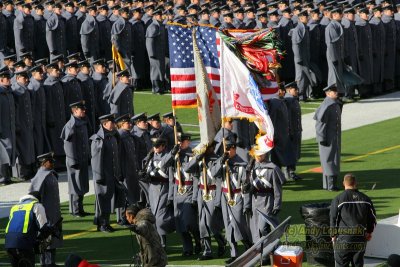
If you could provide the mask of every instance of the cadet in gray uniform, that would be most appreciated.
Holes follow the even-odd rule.
[[[232,137],[225,141],[226,151],[221,158],[218,159],[213,167],[213,173],[215,178],[222,180],[221,189],[222,193],[221,200],[221,204],[223,219],[225,227],[225,235],[231,248],[230,257],[226,262],[228,264],[234,261],[239,256],[238,251],[238,241],[242,241],[246,250],[251,247],[252,243],[251,240],[252,240],[249,226],[251,214],[251,199],[249,194],[241,191],[241,189],[246,180],[246,169],[247,163],[236,154],[236,138]]]
[[[384,65],[385,41],[385,28],[381,20],[381,12],[382,10],[380,6],[378,6],[373,9],[373,17],[369,21],[371,27],[372,37],[372,45],[373,67],[373,94],[378,94],[382,92],[382,87],[384,76]]]
[[[226,138],[231,138],[229,137],[235,133],[232,132],[233,128],[233,123],[232,119],[229,118],[224,121],[223,126],[217,133],[214,138],[214,140],[216,143],[215,147],[215,151],[214,151],[217,156],[222,156],[222,155],[224,151],[223,142],[223,138],[228,139]]]
[[[97,23],[98,23],[99,33],[99,58],[103,58],[107,61],[112,59],[111,50],[111,30],[112,24],[109,19],[107,15],[109,9],[106,3],[103,5],[99,6],[98,11],[99,9],[99,13],[96,17]]]
[[[89,191],[89,177],[88,168],[89,152],[88,123],[86,115],[85,101],[78,101],[80,102],[73,103],[69,105],[72,114],[70,119],[63,128],[60,138],[64,141],[64,148],[66,156],[66,162],[68,178],[68,192],[70,196],[69,207],[69,212],[75,217],[83,217],[87,215],[84,211],[83,202],[84,195]]]
[[[167,155],[166,149],[166,140],[162,138],[153,138],[153,153],[149,153],[147,157],[144,160],[143,170],[144,174],[143,178],[149,182],[149,194],[150,208],[156,219],[156,225],[157,231],[160,237],[163,248],[166,248],[166,235],[174,231],[175,229],[173,211],[173,185],[170,184],[173,179],[173,173],[172,166],[163,165],[162,161],[165,155]],[[175,149],[175,153],[177,153],[179,149]]]
[[[284,57],[281,62],[282,67],[279,71],[279,76],[281,80],[286,81],[293,80],[295,75],[295,63],[293,60],[292,39],[291,35],[288,33],[295,27],[291,19],[291,11],[288,7],[282,10],[282,16],[279,22],[279,27],[278,29],[279,35],[282,40],[283,46],[286,51],[286,55]]]
[[[188,164],[192,156],[192,150],[190,147],[190,143],[191,135],[179,133],[178,140],[179,138],[179,145],[176,145],[163,159],[162,165],[167,166],[173,166],[174,176],[170,186],[173,186],[175,226],[176,226],[176,230],[181,236],[183,244],[182,256],[188,256],[193,255],[193,251],[196,255],[201,252],[200,236],[196,210],[197,208],[197,192],[193,191],[198,188],[193,186],[193,183],[198,181],[193,176],[184,171],[184,165]],[[192,237],[195,242],[195,247],[193,250],[193,244]],[[179,152],[176,155],[175,153],[178,148]]]
[[[288,150],[287,154],[290,159],[287,166],[287,176],[294,180],[302,179],[295,172],[297,163],[301,156],[302,125],[301,110],[298,95],[298,88],[295,81],[285,85],[286,93],[284,99],[288,110],[289,120],[289,139]]]
[[[130,84],[130,75],[128,69],[118,72],[116,76],[120,79],[110,94],[109,101],[110,106],[112,114],[116,114],[119,116],[126,114],[134,114],[133,99],[133,88]]]
[[[95,88],[96,106],[96,118],[110,113],[110,106],[108,101],[112,88],[111,82],[108,79],[106,66],[107,64],[103,58],[93,62],[94,71],[92,72],[92,76]]]
[[[382,16],[382,20],[385,30],[385,42],[384,65],[384,84],[383,90],[387,92],[393,90],[395,85],[394,81],[395,77],[396,51],[396,41],[397,35],[396,23],[393,17],[393,12],[392,5],[384,6],[383,10],[384,14]]]
[[[37,5],[35,8],[35,17],[34,15],[35,23],[35,38],[34,49],[33,53],[36,59],[48,58],[49,56],[49,51],[48,46],[46,40],[46,21],[43,15],[44,11],[44,7],[41,5]]]
[[[99,55],[99,37],[100,35],[98,23],[96,20],[96,14],[97,8],[94,4],[88,7],[88,13],[85,19],[82,23],[82,25],[80,29],[81,41],[82,50],[85,57],[90,63],[98,59]]]
[[[10,83],[10,72],[7,66],[0,70],[0,110],[2,118],[0,122],[1,129],[0,148],[0,184],[7,184],[11,183],[11,166],[14,166],[15,162],[16,154],[16,143],[15,120],[15,109],[14,98],[11,90]]]
[[[261,237],[267,235],[272,230],[270,226],[263,217],[263,216],[260,212],[268,216],[271,221],[277,225],[279,221],[277,215],[280,211],[282,206],[282,194],[283,192],[282,185],[285,180],[285,178],[280,168],[268,160],[268,155],[266,151],[258,150],[254,151],[255,162],[249,165],[250,167],[250,181],[252,204],[252,216],[250,225],[252,234],[253,242],[257,242]]]
[[[83,100],[85,101],[85,110],[86,116],[88,123],[88,130],[89,136],[95,133],[96,121],[96,102],[95,87],[93,79],[90,75],[91,67],[90,63],[86,60],[78,63],[80,70],[77,77],[80,83]]]
[[[7,53],[10,54],[14,54],[16,53],[15,48],[15,41],[13,27],[14,22],[15,18],[13,2],[12,0],[7,0],[9,1],[4,1],[4,7],[2,11],[7,23],[7,27],[6,28],[7,30],[5,35],[7,35],[6,39],[7,41]]]
[[[150,64],[150,78],[152,85],[152,92],[155,93],[163,94],[168,87],[166,83],[165,74],[165,57],[168,52],[166,49],[168,40],[167,35],[165,30],[165,26],[162,22],[162,9],[158,9],[153,12],[153,18],[152,22],[148,27],[146,31],[146,48],[148,53]]]
[[[213,235],[218,244],[218,256],[220,257],[224,255],[226,242],[221,234],[222,229],[224,228],[221,210],[221,195],[220,184],[214,176],[212,167],[218,158],[218,156],[214,153],[215,143],[209,145],[204,153],[196,156],[192,157],[188,164],[184,165],[184,171],[195,177],[194,178],[193,199],[197,201],[198,208],[199,224],[200,236],[203,249],[202,255],[199,258],[199,260],[213,259],[211,242],[211,238]]]
[[[131,62],[132,42],[132,27],[130,22],[129,24],[129,8],[125,7],[120,9],[120,16],[115,22],[112,26],[111,33],[111,39],[116,48],[121,55],[125,64],[126,68],[130,71]]]
[[[30,69],[32,76],[30,82],[28,86],[28,90],[30,94],[32,110],[33,122],[33,133],[35,149],[35,157],[45,153],[49,152],[50,148],[50,144],[47,136],[46,127],[46,100],[44,88],[43,83],[43,78],[44,74],[43,69],[43,65],[38,65]]]
[[[64,94],[65,108],[65,114],[69,114],[70,110],[69,105],[76,102],[83,100],[82,90],[80,84],[79,80],[77,78],[78,73],[79,69],[78,65],[76,61],[72,61],[72,62],[65,64],[66,70],[66,74],[61,80]]]
[[[29,192],[37,191],[40,192],[40,198],[45,210],[47,219],[49,224],[54,225],[58,223],[62,220],[61,214],[59,190],[58,179],[58,175],[54,169],[54,161],[53,152],[38,156],[37,158],[40,163],[40,167],[35,176],[31,181],[31,184],[29,188]],[[40,262],[41,266],[55,266],[56,254],[56,249],[63,247],[63,240],[62,229],[58,229],[61,233],[59,237],[52,237],[50,245],[47,248],[45,252],[40,255]]]
[[[66,47],[68,55],[76,53],[80,50],[78,49],[79,39],[79,31],[77,18],[75,15],[75,9],[73,1],[69,2],[64,5],[65,9],[65,10],[62,14],[62,15],[65,19],[66,35]]]
[[[17,136],[16,140],[17,156],[17,167],[18,177],[27,180],[31,179],[34,175],[35,152],[33,134],[33,118],[32,111],[30,94],[27,88],[29,81],[29,76],[27,71],[20,71],[15,73],[16,79],[16,83],[12,85],[12,89],[14,97],[16,117],[15,118],[15,129]]]
[[[3,63],[4,58],[7,54],[7,34],[3,34],[1,39],[0,40],[0,70],[4,65],[4,61]],[[5,16],[4,16],[2,12],[0,12],[0,32],[7,33],[7,21]],[[0,10],[2,10],[3,6],[3,2],[0,2]]]
[[[66,45],[66,26],[65,19],[61,15],[62,5],[59,3],[54,5],[53,12],[49,14],[49,17],[47,18],[46,31],[46,39],[50,54],[50,61],[52,61],[55,56],[61,54],[65,57],[67,56]]]
[[[124,207],[125,203],[125,198],[124,194],[121,190],[120,182],[121,178],[121,170],[119,156],[119,135],[115,128],[114,116],[112,113],[99,117],[101,126],[97,133],[90,137],[91,142],[91,163],[93,175],[95,195],[96,195],[95,212],[94,224],[97,225],[97,230],[107,233],[115,231],[110,224],[110,215],[115,209]]]
[[[340,103],[337,99],[338,95],[337,89],[334,85],[324,88],[326,97],[320,106],[316,111],[314,117],[316,121],[316,138],[318,143],[320,159],[323,171],[323,189],[331,191],[338,191],[337,182],[337,178],[340,172],[341,139],[341,118],[342,108]]]
[[[21,54],[25,52],[33,52],[34,50],[35,37],[34,19],[31,14],[32,7],[30,3],[24,3],[22,6],[22,11],[18,12],[14,21],[14,30],[15,44],[16,52],[19,59]]]

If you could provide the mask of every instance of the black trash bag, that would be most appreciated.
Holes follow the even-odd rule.
[[[304,220],[305,225],[306,245],[304,249],[306,253],[307,259],[308,264],[316,265],[329,266],[334,266],[334,255],[333,248],[331,240],[330,231],[330,203],[315,203],[303,205],[300,209],[300,212]]]

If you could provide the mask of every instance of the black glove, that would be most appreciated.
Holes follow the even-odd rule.
[[[245,209],[243,214],[247,216],[250,216],[250,218],[253,214],[252,210],[249,208],[247,208]]]
[[[223,163],[224,162],[227,161],[229,158],[229,153],[227,152],[225,152],[221,158]]]
[[[75,164],[71,166],[73,169],[79,170],[80,168],[80,164]]]
[[[244,182],[242,185],[242,192],[245,194],[250,193],[252,190],[252,184],[249,182]]]
[[[328,142],[326,141],[321,141],[320,144],[322,146],[328,146]]]
[[[146,158],[148,159],[152,157],[153,157],[154,153],[154,151],[152,150],[150,150],[147,155]]]
[[[196,156],[196,161],[202,161],[203,157],[204,159],[205,153],[203,153]]]
[[[169,208],[173,206],[173,201],[171,200],[167,200],[166,207]]]
[[[222,212],[222,210],[220,206],[215,206],[214,209],[216,211]]]
[[[142,178],[146,176],[146,171],[144,170],[139,170],[138,173],[139,178]]]
[[[271,213],[273,215],[277,215],[280,211],[280,209],[273,209]]]
[[[58,51],[56,50],[54,50],[50,53],[53,55],[57,55],[58,53]]]
[[[175,144],[171,151],[171,154],[174,156],[177,154],[180,148],[180,145],[179,144]]]
[[[193,200],[191,204],[192,207],[197,210],[198,206],[198,204],[196,200]]]

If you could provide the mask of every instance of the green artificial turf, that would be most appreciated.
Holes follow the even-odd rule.
[[[400,147],[380,153],[379,150],[400,145],[400,118],[397,118],[343,132],[342,139],[342,154],[341,177],[348,172],[353,172],[358,178],[360,190],[368,194],[373,200],[377,213],[378,219],[396,215],[400,206],[400,198],[398,192],[400,185],[400,167],[399,163],[400,153]],[[117,231],[112,234],[107,234],[96,232],[92,223],[93,215],[85,218],[72,218],[68,213],[68,203],[63,203],[62,205],[64,235],[70,238],[65,240],[63,249],[58,249],[58,262],[63,262],[67,255],[73,252],[78,254],[92,262],[112,264],[129,264],[131,257],[138,249],[136,239],[131,240],[129,231],[117,225]],[[307,171],[320,166],[317,146],[314,140],[309,140],[302,143],[302,157],[298,166],[298,170],[304,180],[294,183],[288,183],[284,186],[282,210],[279,216],[282,220],[288,216],[292,216],[292,226],[296,231],[291,231],[288,240],[295,244],[303,242],[305,238],[302,232],[303,222],[299,210],[302,205],[312,203],[330,202],[338,193],[321,190],[322,186],[321,174]],[[194,265],[198,264],[207,265],[224,265],[224,259],[217,259],[201,262],[196,261],[195,256],[185,258],[181,256],[182,243],[178,235],[172,233],[168,238],[168,247],[167,251],[169,264]],[[149,104],[154,108],[163,106],[159,96],[151,96],[136,101],[147,101],[137,105],[136,112],[145,111],[139,107]],[[8,262],[4,250],[4,231],[7,219],[0,219],[0,263]],[[180,122],[191,122],[196,113],[189,110],[177,110]],[[85,209],[93,214],[94,196],[85,197]],[[168,112],[168,107],[156,109],[161,112]],[[377,153],[367,156],[361,156],[376,151]],[[230,257],[228,251],[224,258]],[[375,183],[375,190],[370,190]],[[359,159],[351,160],[360,155]],[[216,252],[216,244],[213,242],[214,247]],[[70,235],[78,234],[74,237]]]

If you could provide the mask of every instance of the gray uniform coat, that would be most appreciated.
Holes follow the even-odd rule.
[[[316,121],[316,137],[319,147],[319,153],[324,176],[338,176],[340,172],[341,139],[341,108],[338,102],[332,98],[326,97],[320,106],[316,111],[314,117]]]
[[[165,155],[167,155],[164,150],[161,154],[155,153],[153,157],[151,158],[147,167],[146,172],[149,176],[151,180],[149,184],[149,195],[150,207],[152,212],[156,218],[156,222],[157,232],[161,235],[165,235],[174,231],[175,229],[173,212],[173,208],[168,208],[166,204],[168,200],[173,201],[173,187],[170,183],[173,178],[173,171],[171,166],[163,166],[162,160]],[[147,158],[144,160],[147,161]]]
[[[0,86],[0,117],[2,118],[0,121],[0,165],[7,164],[12,166],[15,164],[16,152],[16,143],[15,120],[15,109],[14,98],[10,88]]]
[[[46,26],[47,22],[43,16],[37,16],[39,15],[35,16],[35,35],[34,54],[34,58],[37,59],[48,58],[49,56],[49,49],[46,40]]]
[[[0,68],[4,67],[3,66],[3,59],[7,54],[7,34],[3,34],[2,37],[1,39],[0,37]],[[0,32],[7,33],[7,22],[6,17],[2,14],[4,13],[0,12]]]
[[[238,155],[237,155],[230,159],[227,166],[223,163],[221,159],[218,159],[213,167],[215,169],[211,172],[215,173],[215,177],[222,180],[221,186],[222,190],[221,204],[222,212],[225,228],[225,234],[226,238],[231,244],[240,241],[250,241],[251,237],[250,228],[244,214],[245,209],[251,209],[251,198],[249,194],[243,194],[241,191],[241,185],[246,181],[246,173],[245,168],[247,163],[241,159]],[[234,206],[228,205],[227,187],[225,175],[225,168],[229,168],[229,178],[232,191],[232,198],[236,202]]]
[[[87,14],[85,19],[82,24],[80,30],[80,37],[82,49],[84,55],[86,59],[90,59],[91,62],[99,58],[99,35],[100,35],[98,23],[94,17],[88,14]]]
[[[154,18],[152,22],[149,26],[146,31],[146,48],[148,53],[150,64],[150,79],[153,81],[165,81],[165,57],[168,52],[166,49],[167,45],[166,44],[168,41],[165,29],[165,25],[161,22],[156,21]]]
[[[79,31],[77,18],[75,14],[64,11],[61,16],[65,19],[66,41],[67,39],[66,44],[67,53],[69,54],[73,54],[79,51]]]
[[[14,54],[15,52],[15,41],[13,27],[15,16],[14,12],[7,11],[6,9],[3,9],[2,12],[6,19],[7,23],[7,33],[6,31],[7,38],[6,36],[7,44],[7,52],[10,54]]]
[[[127,189],[127,198],[129,203],[133,204],[138,202],[140,197],[140,190],[137,171],[138,171],[137,164],[138,163],[136,158],[137,156],[135,140],[129,131],[120,129],[118,130],[120,137],[120,158],[123,159],[120,163],[121,167],[121,174],[124,183]]]
[[[64,142],[64,148],[66,156],[66,163],[68,178],[68,194],[82,196],[89,191],[89,177],[88,170],[89,150],[90,152],[87,125],[88,123],[86,119],[77,118],[71,115],[70,120],[65,124],[60,137]]]
[[[382,83],[384,78],[384,64],[385,42],[386,39],[385,34],[385,29],[383,24],[381,20],[376,17],[372,17],[369,23],[370,23],[372,35],[372,45],[373,67],[373,83],[378,84]]]
[[[310,40],[312,40],[310,43],[309,49],[310,59],[310,64],[319,67],[319,70],[321,70],[320,62],[321,60],[321,43],[323,39],[324,41],[324,36],[321,32],[321,27],[319,23],[319,21],[317,21],[310,19],[307,25],[309,29],[309,35]],[[322,81],[322,73],[319,73],[321,74],[317,76],[318,83]],[[324,58],[326,58],[325,56],[324,54]]]
[[[144,79],[146,75],[147,69],[149,65],[146,48],[146,41],[145,34],[146,34],[144,22],[141,20],[137,20],[131,19],[130,22],[132,25],[132,69],[131,74],[134,79]]]
[[[372,53],[373,43],[371,27],[369,23],[364,20],[360,19],[356,21],[355,26],[356,26],[358,43],[359,44],[357,53],[360,62],[359,69],[359,75],[363,78],[365,86],[373,83],[373,57]]]
[[[327,51],[327,47],[325,39],[325,34],[327,25],[330,23],[330,19],[329,18],[324,16],[319,22],[321,35],[321,42],[320,59],[321,67],[322,81],[323,81],[325,85],[327,80],[328,74],[328,69],[326,53]]]
[[[116,22],[112,25],[111,33],[111,37],[112,41],[115,45],[118,51],[121,55],[125,63],[126,67],[130,71],[131,60],[132,42],[132,32],[131,25],[128,20],[121,17],[120,16]]]
[[[94,130],[96,125],[96,102],[95,87],[93,79],[88,75],[81,72],[79,72],[77,76],[77,78],[80,82],[82,93],[83,100],[85,101],[86,115],[90,127],[88,127],[89,132],[89,136],[90,135],[94,134]]]
[[[328,86],[336,84],[339,93],[344,93],[343,66],[344,37],[343,32],[343,28],[340,23],[334,20],[332,20],[327,26],[325,30],[325,40],[327,48],[326,55],[328,66],[328,77],[327,84]]]
[[[29,192],[35,191],[39,191],[41,195],[41,203],[45,209],[47,219],[49,223],[54,224],[58,222],[61,217],[60,198],[59,194],[58,175],[54,170],[50,170],[43,167],[40,167],[34,178],[32,178],[30,187]],[[63,238],[62,233],[60,239],[52,236],[52,240],[48,249],[52,249],[59,248],[63,246]]]
[[[281,62],[282,66],[280,70],[280,79],[284,81],[293,81],[295,76],[295,71],[294,56],[292,48],[292,39],[289,35],[290,30],[294,29],[294,25],[291,20],[284,17],[282,17],[279,22],[279,26],[278,31],[280,37],[283,43],[284,48],[286,52],[285,56],[284,57]]]
[[[270,229],[269,226],[261,216],[257,210],[257,209],[269,216],[274,220],[278,221],[277,217],[271,214],[272,210],[276,209],[280,210],[282,206],[282,195],[283,191],[282,186],[282,181],[286,180],[280,168],[271,162],[256,162],[251,172],[250,181],[255,189],[253,191],[251,195],[252,207],[253,215],[250,223],[253,241],[255,242],[268,233]]]
[[[46,30],[46,39],[49,50],[50,53],[54,55],[59,54],[63,54],[66,58],[67,54],[66,42],[67,44],[66,35],[66,24],[65,19],[61,16],[54,13],[51,13],[47,19]]]
[[[97,133],[90,137],[91,143],[91,162],[96,200],[96,205],[95,224],[99,224],[98,219],[103,215],[110,214],[117,208],[123,207],[125,204],[125,195],[119,184],[122,179],[119,156],[119,135],[117,131],[106,131],[101,126]]]
[[[30,94],[32,106],[32,110],[34,125],[34,130],[35,152],[36,156],[43,154],[49,151],[50,146],[46,131],[46,103],[44,87],[42,82],[31,78],[29,83],[28,88]]]
[[[109,101],[108,99],[110,106],[112,115],[113,114],[117,114],[117,116],[121,116],[125,114],[129,114],[133,115],[134,113],[133,102],[133,89],[131,85],[122,83],[123,82],[118,82],[110,94]]]
[[[107,75],[95,72],[94,73],[93,71],[92,76],[94,83],[95,88],[96,106],[96,118],[97,118],[103,115],[110,114],[110,106],[108,102],[109,97],[112,90],[112,86],[108,79]]]
[[[386,15],[382,15],[382,20],[385,30],[385,42],[384,65],[384,80],[393,81],[390,87],[384,89],[389,90],[393,89],[394,84],[393,83],[395,74],[396,46],[396,24],[393,18]]]
[[[221,182],[216,179],[213,167],[218,157],[214,154],[209,156],[205,156],[207,185],[209,194],[212,196],[212,200],[208,201],[204,201],[203,196],[205,194],[203,164],[202,162],[197,161],[196,157],[193,157],[184,167],[184,171],[191,174],[194,178],[193,199],[197,200],[198,208],[198,218],[199,222],[200,238],[206,238],[220,233],[224,227],[222,215],[220,211],[215,207],[221,207]]]
[[[52,76],[48,76],[44,83],[44,86],[46,98],[46,113],[47,133],[52,151],[58,156],[64,155],[63,143],[60,137],[61,132],[65,124],[66,120],[64,97],[63,91],[61,83],[58,78]],[[70,112],[67,113],[70,114]]]
[[[83,100],[83,96],[82,91],[79,80],[78,81],[77,77],[70,74],[66,74],[65,76],[61,78],[61,81],[64,95],[65,111],[66,116],[70,114],[71,114],[71,110],[69,106],[70,104]]]
[[[287,107],[289,118],[289,140],[290,138],[289,145],[290,148],[289,153],[294,153],[294,160],[297,161],[300,159],[301,155],[302,126],[301,109],[299,99],[289,94],[285,94],[285,102]]]
[[[351,67],[354,72],[359,73],[359,65],[360,65],[358,57],[358,53],[359,47],[356,27],[354,21],[351,21],[346,18],[343,18],[341,22],[344,32],[344,62]]]
[[[30,15],[28,15],[22,12],[19,12],[16,17],[14,21],[14,32],[16,52],[18,57],[20,57],[21,53],[26,52],[33,52],[34,50],[35,37],[34,18]]]
[[[96,19],[98,23],[99,33],[99,58],[105,58],[107,61],[112,59],[111,50],[111,30],[112,24],[108,18],[109,17],[100,14],[98,15],[97,15]]]
[[[32,111],[30,94],[26,86],[24,86],[18,83],[14,83],[12,87],[14,97],[15,107],[16,117],[15,115],[16,143],[18,159],[19,163],[23,165],[30,165],[36,161],[35,154],[34,142],[33,133],[33,118]]]

